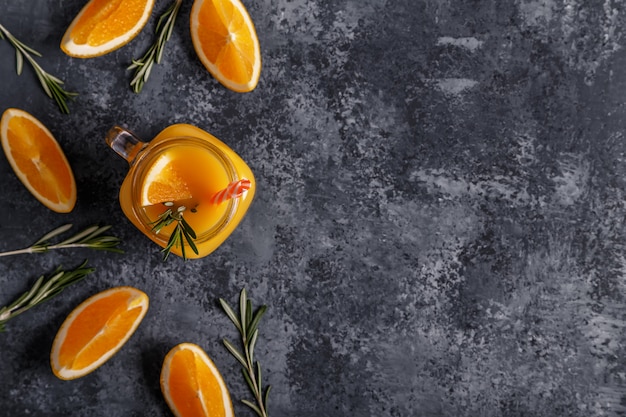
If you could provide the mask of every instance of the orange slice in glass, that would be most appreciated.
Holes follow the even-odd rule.
[[[167,153],[163,153],[149,169],[145,175],[141,189],[141,206],[147,206],[167,202],[177,202],[183,200],[193,198],[188,185],[182,177],[181,173],[180,160],[173,160]]]
[[[61,43],[61,49],[69,56],[81,58],[89,58],[103,55],[113,51],[125,45],[138,35],[148,21],[156,0],[90,0],[73,20],[63,36]]]
[[[234,413],[230,395],[223,379],[216,366],[203,349],[193,343],[183,343],[174,347],[165,357],[161,373],[161,390],[168,405],[176,417],[208,416],[213,417],[233,417]]]
[[[190,27],[192,41],[196,52],[201,62],[214,77],[227,88],[237,92],[249,92],[255,88],[259,80],[261,69],[261,56],[259,42],[254,25],[244,5],[238,0],[195,0],[191,10]]]
[[[149,300],[145,293],[132,287],[123,286],[109,289],[94,295],[83,302],[70,313],[60,328],[53,342],[50,359],[53,373],[60,379],[69,380],[81,377],[93,371],[113,356],[128,340],[137,328],[148,310]]]
[[[76,185],[73,173],[68,161],[60,146],[49,130],[42,123],[29,113],[19,109],[9,108],[4,112],[0,121],[0,137],[3,149],[8,161],[19,179],[24,185],[40,202],[53,211],[61,213],[68,213],[74,208],[77,197]]]

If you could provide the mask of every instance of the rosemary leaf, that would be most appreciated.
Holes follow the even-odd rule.
[[[263,414],[261,410],[257,405],[252,402],[245,399],[240,400],[246,405],[256,412],[258,416],[263,416]]]
[[[241,344],[243,348],[243,353],[237,350],[234,345],[224,338],[223,343],[227,349],[236,359],[242,366],[242,375],[254,397],[255,402],[245,399],[240,400],[246,405],[252,409],[260,417],[267,417],[267,403],[270,389],[269,385],[264,395],[262,391],[262,376],[260,363],[254,361],[254,349],[256,345],[258,336],[258,331],[257,327],[260,319],[267,307],[263,305],[254,313],[252,303],[247,297],[245,288],[241,290],[239,298],[239,318],[235,312],[223,299],[219,299],[221,305],[224,311],[229,318],[235,325],[241,336]]]
[[[5,27],[0,24],[0,39],[6,39],[14,48],[16,52],[16,70],[18,77],[22,73],[24,58],[27,60],[35,72],[40,84],[47,96],[54,100],[59,108],[64,113],[69,113],[69,109],[67,105],[67,100],[73,98],[77,93],[67,91],[62,88],[63,82],[58,78],[46,72],[35,60],[31,55],[34,55],[41,58],[41,54],[32,48],[26,45],[13,36]]]
[[[227,303],[224,299],[220,298],[219,301],[223,309],[227,315],[234,324],[239,332],[242,332],[241,325],[238,318],[233,310]]]
[[[248,386],[253,393],[254,393],[256,389],[255,384],[252,379],[251,376],[251,374],[246,370],[248,369],[242,369],[242,374]]]
[[[86,267],[87,261],[84,261],[80,266],[73,270],[69,271],[64,271],[59,268],[56,269],[52,276],[46,280],[43,275],[38,278],[30,289],[17,298],[14,302],[7,306],[0,308],[0,332],[5,331],[6,323],[10,320],[39,304],[45,302],[58,294],[67,287],[81,280],[87,275],[93,272],[96,269]]]
[[[183,242],[183,236],[182,225],[181,227],[179,222],[179,227],[177,227],[175,232],[178,234],[178,238],[177,238],[180,243],[181,250],[181,254],[183,259],[186,259],[186,255],[185,246]]]
[[[262,392],[262,375],[261,368],[259,362],[256,362],[257,368],[257,376],[258,388],[259,392]]]
[[[59,245],[66,245],[74,243],[84,238],[88,239],[94,231],[96,231],[99,229],[98,226],[91,226],[79,233],[59,243]]]
[[[18,76],[21,75],[23,68],[23,57],[22,53],[18,50],[17,49],[15,50],[16,56],[16,71]]]
[[[117,237],[111,236],[102,236],[102,234],[112,226],[92,226],[65,240],[58,243],[52,243],[51,239],[56,237],[68,231],[73,226],[70,224],[66,224],[50,231],[40,238],[33,244],[26,248],[4,252],[0,252],[0,257],[20,254],[35,253],[41,253],[58,249],[81,248],[88,248],[96,250],[101,250],[119,253],[124,253],[118,246],[120,241]]]
[[[240,309],[240,321],[242,325],[241,333],[243,341],[247,340],[248,321],[246,320],[247,296],[245,288],[240,291],[239,303]],[[246,344],[244,341],[244,346]]]
[[[168,208],[156,218],[158,219],[152,223],[152,231],[157,234],[164,228],[175,222],[175,227],[172,231],[166,246],[161,250],[164,254],[163,261],[167,260],[173,248],[180,247],[181,251],[181,257],[186,260],[187,259],[185,245],[186,244],[190,247],[195,254],[199,253],[194,241],[196,234],[188,223],[184,219],[183,214],[186,210],[186,207],[180,205],[175,212],[170,208]],[[165,202],[166,207],[170,207],[174,203]]]
[[[271,388],[271,386],[268,386],[266,389],[263,402],[265,407],[267,407],[268,403],[269,395]]]
[[[14,302],[11,306],[19,305],[32,298],[35,293],[39,290],[44,279],[44,276],[42,276],[37,279],[33,285],[30,290],[24,293],[16,300]]]
[[[184,228],[181,228],[181,234],[185,236],[184,237],[191,249],[197,254],[198,252],[197,246],[196,246],[194,241],[194,237],[186,232]]]
[[[182,216],[181,218],[181,223],[183,227],[183,229],[190,237],[194,239],[197,237],[195,232],[188,223]]]
[[[128,70],[135,69],[135,74],[130,83],[130,85],[135,93],[140,93],[145,83],[148,79],[154,64],[160,63],[165,45],[170,38],[182,1],[183,0],[174,0],[173,2],[160,17],[157,24],[155,32],[157,37],[155,41],[140,59],[133,59],[131,65],[127,68]]]
[[[37,241],[33,244],[35,245],[39,245],[43,244],[53,238],[64,233],[70,229],[71,229],[72,225],[73,224],[66,224],[54,229],[43,236]]]
[[[254,363],[254,350],[258,335],[258,330],[254,332],[253,332],[251,337],[247,344],[246,349],[249,353],[249,359],[250,363]]]
[[[245,367],[246,365],[246,360],[237,350],[231,342],[230,342],[226,339],[224,339],[223,342],[225,346],[234,357],[239,361],[241,365]]]
[[[250,300],[247,300],[246,307],[246,319],[245,317],[246,322],[246,326],[248,329],[247,334],[251,336],[252,332],[249,326],[252,320],[253,313],[252,304]]]
[[[250,331],[254,332],[257,328],[260,320],[267,309],[267,306],[263,305],[258,309],[248,326]]]

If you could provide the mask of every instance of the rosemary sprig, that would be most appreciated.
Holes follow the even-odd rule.
[[[268,417],[267,408],[268,398],[271,387],[268,385],[263,395],[262,384],[261,367],[258,361],[254,362],[254,349],[258,335],[258,325],[263,314],[265,313],[267,306],[263,305],[254,312],[251,301],[247,297],[245,288],[240,291],[239,306],[239,315],[228,305],[226,301],[220,298],[219,301],[224,311],[236,327],[241,336],[241,342],[243,346],[243,353],[239,352],[235,346],[225,338],[223,341],[224,345],[243,367],[242,372],[245,379],[257,403],[242,398],[242,402],[256,412],[259,417]]]
[[[10,33],[5,27],[0,24],[0,39],[7,39],[10,44],[15,48],[16,54],[16,73],[20,76],[23,68],[24,57],[30,63],[33,68],[40,83],[48,97],[54,99],[62,112],[68,114],[69,110],[66,100],[78,95],[77,93],[65,91],[62,86],[64,82],[58,78],[46,72],[34,59],[31,54],[39,57],[43,56],[39,52],[21,42]]]
[[[59,268],[56,269],[53,275],[46,280],[43,275],[38,278],[33,286],[12,303],[10,305],[0,308],[0,332],[5,331],[5,325],[11,319],[37,305],[50,299],[59,293],[68,286],[81,280],[88,274],[96,269],[86,267],[86,261],[76,269],[69,271],[64,271]]]
[[[132,60],[132,64],[127,68],[128,70],[135,69],[135,74],[130,84],[135,93],[140,93],[145,83],[149,77],[154,63],[160,63],[165,45],[170,38],[182,1],[183,0],[175,0],[172,4],[160,17],[157,24],[155,32],[157,36],[157,39],[144,55],[139,60]]]
[[[164,254],[163,261],[166,261],[171,251],[175,247],[181,247],[181,257],[186,260],[185,241],[196,255],[198,250],[194,242],[196,238],[196,233],[184,218],[183,214],[186,209],[186,206],[179,206],[176,210],[172,210],[173,202],[165,202],[164,204],[167,208],[157,219],[153,224],[152,230],[157,234],[165,227],[175,222],[175,227],[170,236],[167,244],[162,251]]]
[[[104,235],[101,235],[112,226],[93,226],[89,227],[75,235],[58,243],[51,243],[51,239],[56,237],[68,231],[73,226],[70,224],[66,224],[47,233],[29,247],[21,249],[4,252],[0,252],[0,257],[22,254],[47,252],[49,250],[75,248],[86,248],[120,253],[124,252],[116,246],[121,242],[117,237]]]

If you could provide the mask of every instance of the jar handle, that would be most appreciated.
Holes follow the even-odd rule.
[[[106,133],[105,140],[108,146],[112,149],[119,155],[132,164],[137,155],[148,143],[143,142],[133,133],[119,126],[114,126]]]

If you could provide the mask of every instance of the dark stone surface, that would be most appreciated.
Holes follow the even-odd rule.
[[[170,416],[159,390],[158,375],[165,352],[179,342],[200,344],[218,364],[230,388],[238,415],[253,415],[238,402],[248,395],[235,362],[220,343],[236,334],[216,304],[219,296],[235,303],[239,290],[245,286],[254,302],[269,305],[256,351],[271,386],[270,416],[626,416],[626,346],[624,197],[626,104],[625,5],[622,1],[545,0],[427,1],[423,0],[245,1],[260,36],[264,62],[260,84],[254,92],[241,95],[224,89],[204,70],[193,52],[187,23],[191,2],[185,3],[163,60],[140,95],[130,92],[127,65],[147,48],[156,19],[130,45],[103,57],[83,61],[65,56],[58,47],[62,34],[84,1],[0,1],[0,23],[26,43],[43,52],[42,66],[66,81],[67,88],[80,93],[66,117],[43,95],[29,67],[16,77],[12,49],[0,40],[0,110],[15,106],[36,115],[58,137],[74,169],[79,191],[77,207],[68,215],[53,214],[29,195],[5,161],[1,161],[0,250],[25,246],[52,227],[71,221],[79,228],[94,223],[112,224],[127,253],[121,255],[76,251],[0,258],[0,305],[10,302],[38,276],[62,265],[72,268],[86,258],[98,271],[55,299],[9,322],[7,332],[0,335],[0,414],[50,416]],[[258,178],[258,194],[244,222],[217,252],[200,261],[162,260],[157,247],[132,227],[119,210],[116,194],[127,167],[104,143],[103,135],[113,123],[125,124],[147,139],[176,121],[192,123],[223,139],[247,161]],[[50,371],[47,357],[57,328],[75,305],[98,291],[117,285],[132,285],[149,293],[151,309],[138,331],[116,356],[95,372],[71,383],[57,380]],[[169,2],[157,1],[157,13]]]

